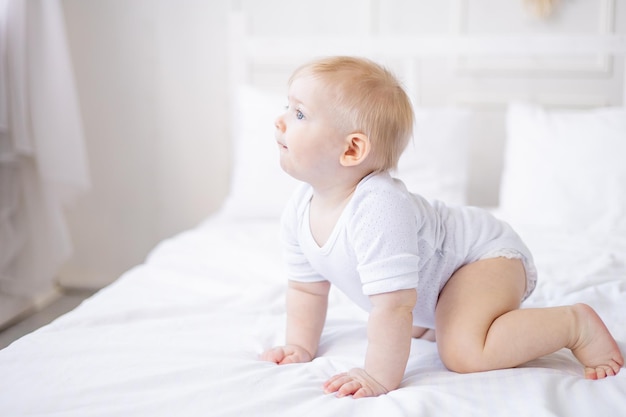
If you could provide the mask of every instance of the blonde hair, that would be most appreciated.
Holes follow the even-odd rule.
[[[312,76],[323,81],[332,98],[329,104],[331,111],[335,116],[337,126],[348,133],[361,133],[368,136],[372,149],[370,155],[373,159],[375,170],[381,172],[396,168],[400,156],[406,147],[412,134],[413,122],[413,110],[408,96],[394,75],[382,66],[367,59],[354,57],[338,56],[319,59],[308,63],[298,68],[289,79],[289,86],[295,79],[305,76]]]

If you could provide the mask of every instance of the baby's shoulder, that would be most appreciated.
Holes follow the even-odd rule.
[[[353,196],[351,203],[351,208],[355,215],[385,215],[402,214],[400,215],[416,214],[419,209],[419,204],[416,204],[415,196],[409,192],[402,182],[392,177],[386,173],[381,174],[374,174],[367,177],[359,184]]]
[[[413,201],[415,196],[409,192],[403,182],[397,179],[392,177],[387,173],[382,173],[378,174],[373,174],[363,179],[357,188],[354,197],[358,200],[376,202],[397,201],[401,203],[405,202],[409,203]]]

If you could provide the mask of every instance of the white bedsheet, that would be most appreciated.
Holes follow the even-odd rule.
[[[563,350],[515,369],[465,375],[448,372],[438,358],[435,343],[413,340],[412,351],[402,388],[380,397],[356,400],[325,395],[320,386],[331,375],[362,364],[366,343],[366,315],[346,301],[341,294],[333,293],[318,358],[311,363],[279,366],[257,360],[261,350],[281,342],[284,334],[284,281],[276,222],[232,223],[214,218],[199,227],[160,244],[143,265],[137,266],[68,314],[0,351],[0,416],[308,416],[530,416],[613,416],[626,414],[626,369],[616,377],[598,381],[583,380],[582,370],[569,351]],[[626,239],[546,235],[538,231],[523,231],[536,257],[540,275],[540,284],[525,306],[555,305],[586,301],[600,312],[624,351],[626,347]]]

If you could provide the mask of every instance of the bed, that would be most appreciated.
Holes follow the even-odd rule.
[[[429,416],[433,415],[536,416],[565,416],[618,415],[626,413],[626,371],[601,381],[584,380],[581,368],[569,351],[560,351],[513,369],[462,375],[448,371],[439,360],[435,342],[412,340],[411,355],[401,387],[385,396],[355,400],[322,393],[322,383],[337,372],[361,365],[365,352],[367,315],[332,289],[328,317],[317,358],[310,363],[280,366],[258,360],[262,350],[283,342],[285,317],[284,294],[286,289],[279,236],[279,215],[295,183],[279,171],[272,143],[259,140],[260,135],[273,136],[271,118],[284,102],[282,96],[241,82],[240,57],[233,57],[233,109],[236,116],[234,173],[230,193],[221,210],[194,228],[159,243],[145,260],[67,314],[0,351],[0,415],[5,416],[318,416]],[[614,106],[580,110],[554,109],[527,102],[511,102],[505,109],[506,132],[499,204],[492,211],[514,225],[534,253],[540,277],[538,287],[523,307],[546,306],[586,302],[596,309],[626,353],[626,183],[626,109]],[[455,205],[467,202],[467,161],[470,145],[465,134],[472,119],[472,108],[416,106],[417,129],[414,144],[409,147],[396,174],[413,189]],[[304,48],[310,55],[354,49],[361,55],[388,56],[402,68],[413,68],[402,57],[434,53],[434,45],[445,45],[435,53],[503,53],[504,40],[402,39],[375,39],[365,48],[362,41],[347,38],[333,41],[329,49]],[[244,39],[245,34],[234,20],[239,52],[277,59],[276,39]],[[626,39],[591,37],[580,42],[581,53],[601,50],[623,59]],[[551,38],[546,42],[511,41],[515,51],[548,54],[564,45],[564,41]],[[446,160],[435,164],[436,157],[424,157],[423,149]],[[308,41],[292,38],[287,41],[298,46]]]

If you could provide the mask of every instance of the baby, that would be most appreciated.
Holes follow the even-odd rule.
[[[531,253],[511,227],[482,209],[466,207],[448,207],[439,202],[430,202],[406,189],[403,183],[390,175],[412,134],[413,110],[406,94],[391,72],[368,60],[350,57],[333,57],[315,61],[298,68],[289,81],[288,110],[275,121],[281,168],[302,183],[283,213],[282,227],[288,276],[286,345],[267,350],[260,358],[280,365],[311,361],[316,355],[326,316],[331,282],[370,314],[367,325],[368,345],[363,366],[334,376],[324,383],[324,392],[356,398],[381,395],[400,387],[411,348],[411,337],[433,336],[436,328],[436,342],[441,359],[448,369],[462,373],[511,368],[567,346],[584,367],[586,379],[598,379],[617,374],[624,363],[623,356],[604,323],[592,308],[583,304],[550,308],[520,309],[521,302],[534,290],[537,276]]]

